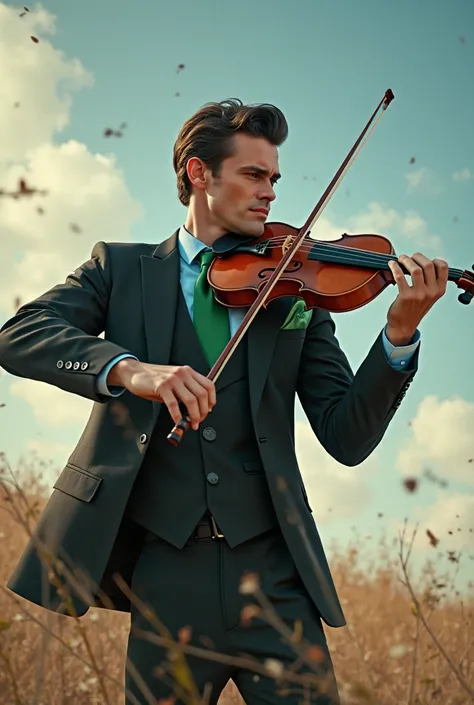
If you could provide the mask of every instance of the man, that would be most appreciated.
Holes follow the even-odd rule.
[[[446,289],[447,263],[418,254],[399,258],[412,277],[410,285],[396,261],[390,265],[399,292],[388,312],[387,321],[355,376],[338,344],[332,317],[323,310],[305,311],[301,301],[280,298],[259,312],[215,384],[207,378],[209,369],[241,321],[246,309],[226,309],[214,300],[205,277],[213,244],[224,234],[250,239],[262,235],[279,177],[278,148],[287,137],[287,123],[281,111],[271,105],[246,106],[237,100],[206,104],[184,124],[175,143],[173,159],[180,201],[188,209],[184,226],[158,245],[97,242],[89,259],[62,283],[21,308],[0,330],[0,364],[13,375],[44,381],[95,402],[89,421],[62,474],[7,587],[31,601],[61,613],[83,615],[92,604],[131,612],[131,632],[128,645],[127,703],[141,703],[177,695],[177,702],[185,702],[186,679],[167,667],[165,646],[142,636],[153,629],[142,606],[149,606],[174,639],[185,632],[192,647],[208,648],[232,658],[244,655],[269,669],[258,674],[237,662],[223,663],[193,654],[187,659],[197,692],[210,688],[212,704],[232,677],[247,704],[301,703],[302,685],[274,676],[295,662],[298,644],[285,640],[264,614],[247,611],[257,584],[284,626],[299,630],[322,658],[301,658],[296,674],[318,673],[332,687],[312,689],[310,702],[325,705],[339,702],[322,622],[340,628],[345,622],[294,453],[293,404],[297,393],[314,432],[328,453],[348,467],[361,463],[380,442],[418,368],[420,321]],[[176,448],[166,438],[186,411],[193,424]],[[52,579],[43,556],[61,560]],[[68,584],[69,600],[57,578]]]

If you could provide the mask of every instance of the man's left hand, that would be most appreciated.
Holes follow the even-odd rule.
[[[448,277],[448,265],[444,260],[438,259],[431,260],[420,253],[416,253],[411,257],[403,254],[398,257],[399,262],[407,269],[412,281],[412,286],[407,282],[405,274],[397,262],[393,260],[389,261],[389,265],[399,292],[397,297],[390,307],[387,316],[386,336],[394,346],[405,345],[410,343],[421,321],[437,300],[445,294]]]

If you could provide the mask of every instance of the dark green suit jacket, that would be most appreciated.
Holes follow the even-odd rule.
[[[89,259],[68,276],[65,281],[22,307],[0,330],[0,366],[13,375],[42,381],[95,402],[88,422],[65,467],[7,586],[31,601],[57,611],[65,610],[59,594],[44,589],[44,575],[35,548],[40,545],[54,557],[63,553],[89,577],[92,587],[110,585],[110,571],[119,571],[129,581],[136,556],[118,532],[128,499],[147,447],[142,439],[151,435],[162,405],[125,393],[117,400],[98,394],[95,381],[99,373],[117,354],[128,352],[151,364],[168,364],[175,312],[173,306],[180,280],[176,277],[177,232],[159,245],[97,242]],[[289,299],[278,299],[259,312],[248,332],[248,365],[252,419],[278,520],[300,574],[325,623],[337,627],[346,624],[301,477],[294,450],[294,401],[297,393],[313,431],[327,452],[343,465],[356,466],[369,456],[380,442],[418,368],[419,347],[407,370],[394,370],[385,357],[380,332],[355,376],[337,341],[331,314],[315,308],[308,328],[280,330],[289,310]],[[77,615],[85,613],[94,600],[83,595],[75,602]],[[217,393],[226,380],[225,369],[216,383]],[[129,610],[126,599],[115,608]]]

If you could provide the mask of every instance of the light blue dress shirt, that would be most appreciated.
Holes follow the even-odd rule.
[[[195,283],[201,267],[195,257],[204,249],[209,249],[206,245],[192,235],[183,225],[179,232],[178,246],[180,257],[180,283],[191,320],[193,316],[193,304]],[[395,347],[387,339],[384,326],[382,335],[384,351],[390,364],[396,369],[402,369],[408,365],[419,344],[420,333],[417,329],[413,342],[406,346]],[[109,371],[118,361],[127,357],[139,359],[129,353],[125,353],[114,357],[104,368],[97,377],[97,391],[102,395],[115,397],[119,396],[126,390],[122,387],[116,386],[109,387],[106,381]],[[241,308],[229,308],[230,337],[234,335],[248,308]]]

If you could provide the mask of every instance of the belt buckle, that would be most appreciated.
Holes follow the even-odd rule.
[[[218,537],[220,539],[224,538],[224,536],[219,530],[212,514],[210,516],[212,528],[213,532],[214,532],[211,538],[215,541]]]

